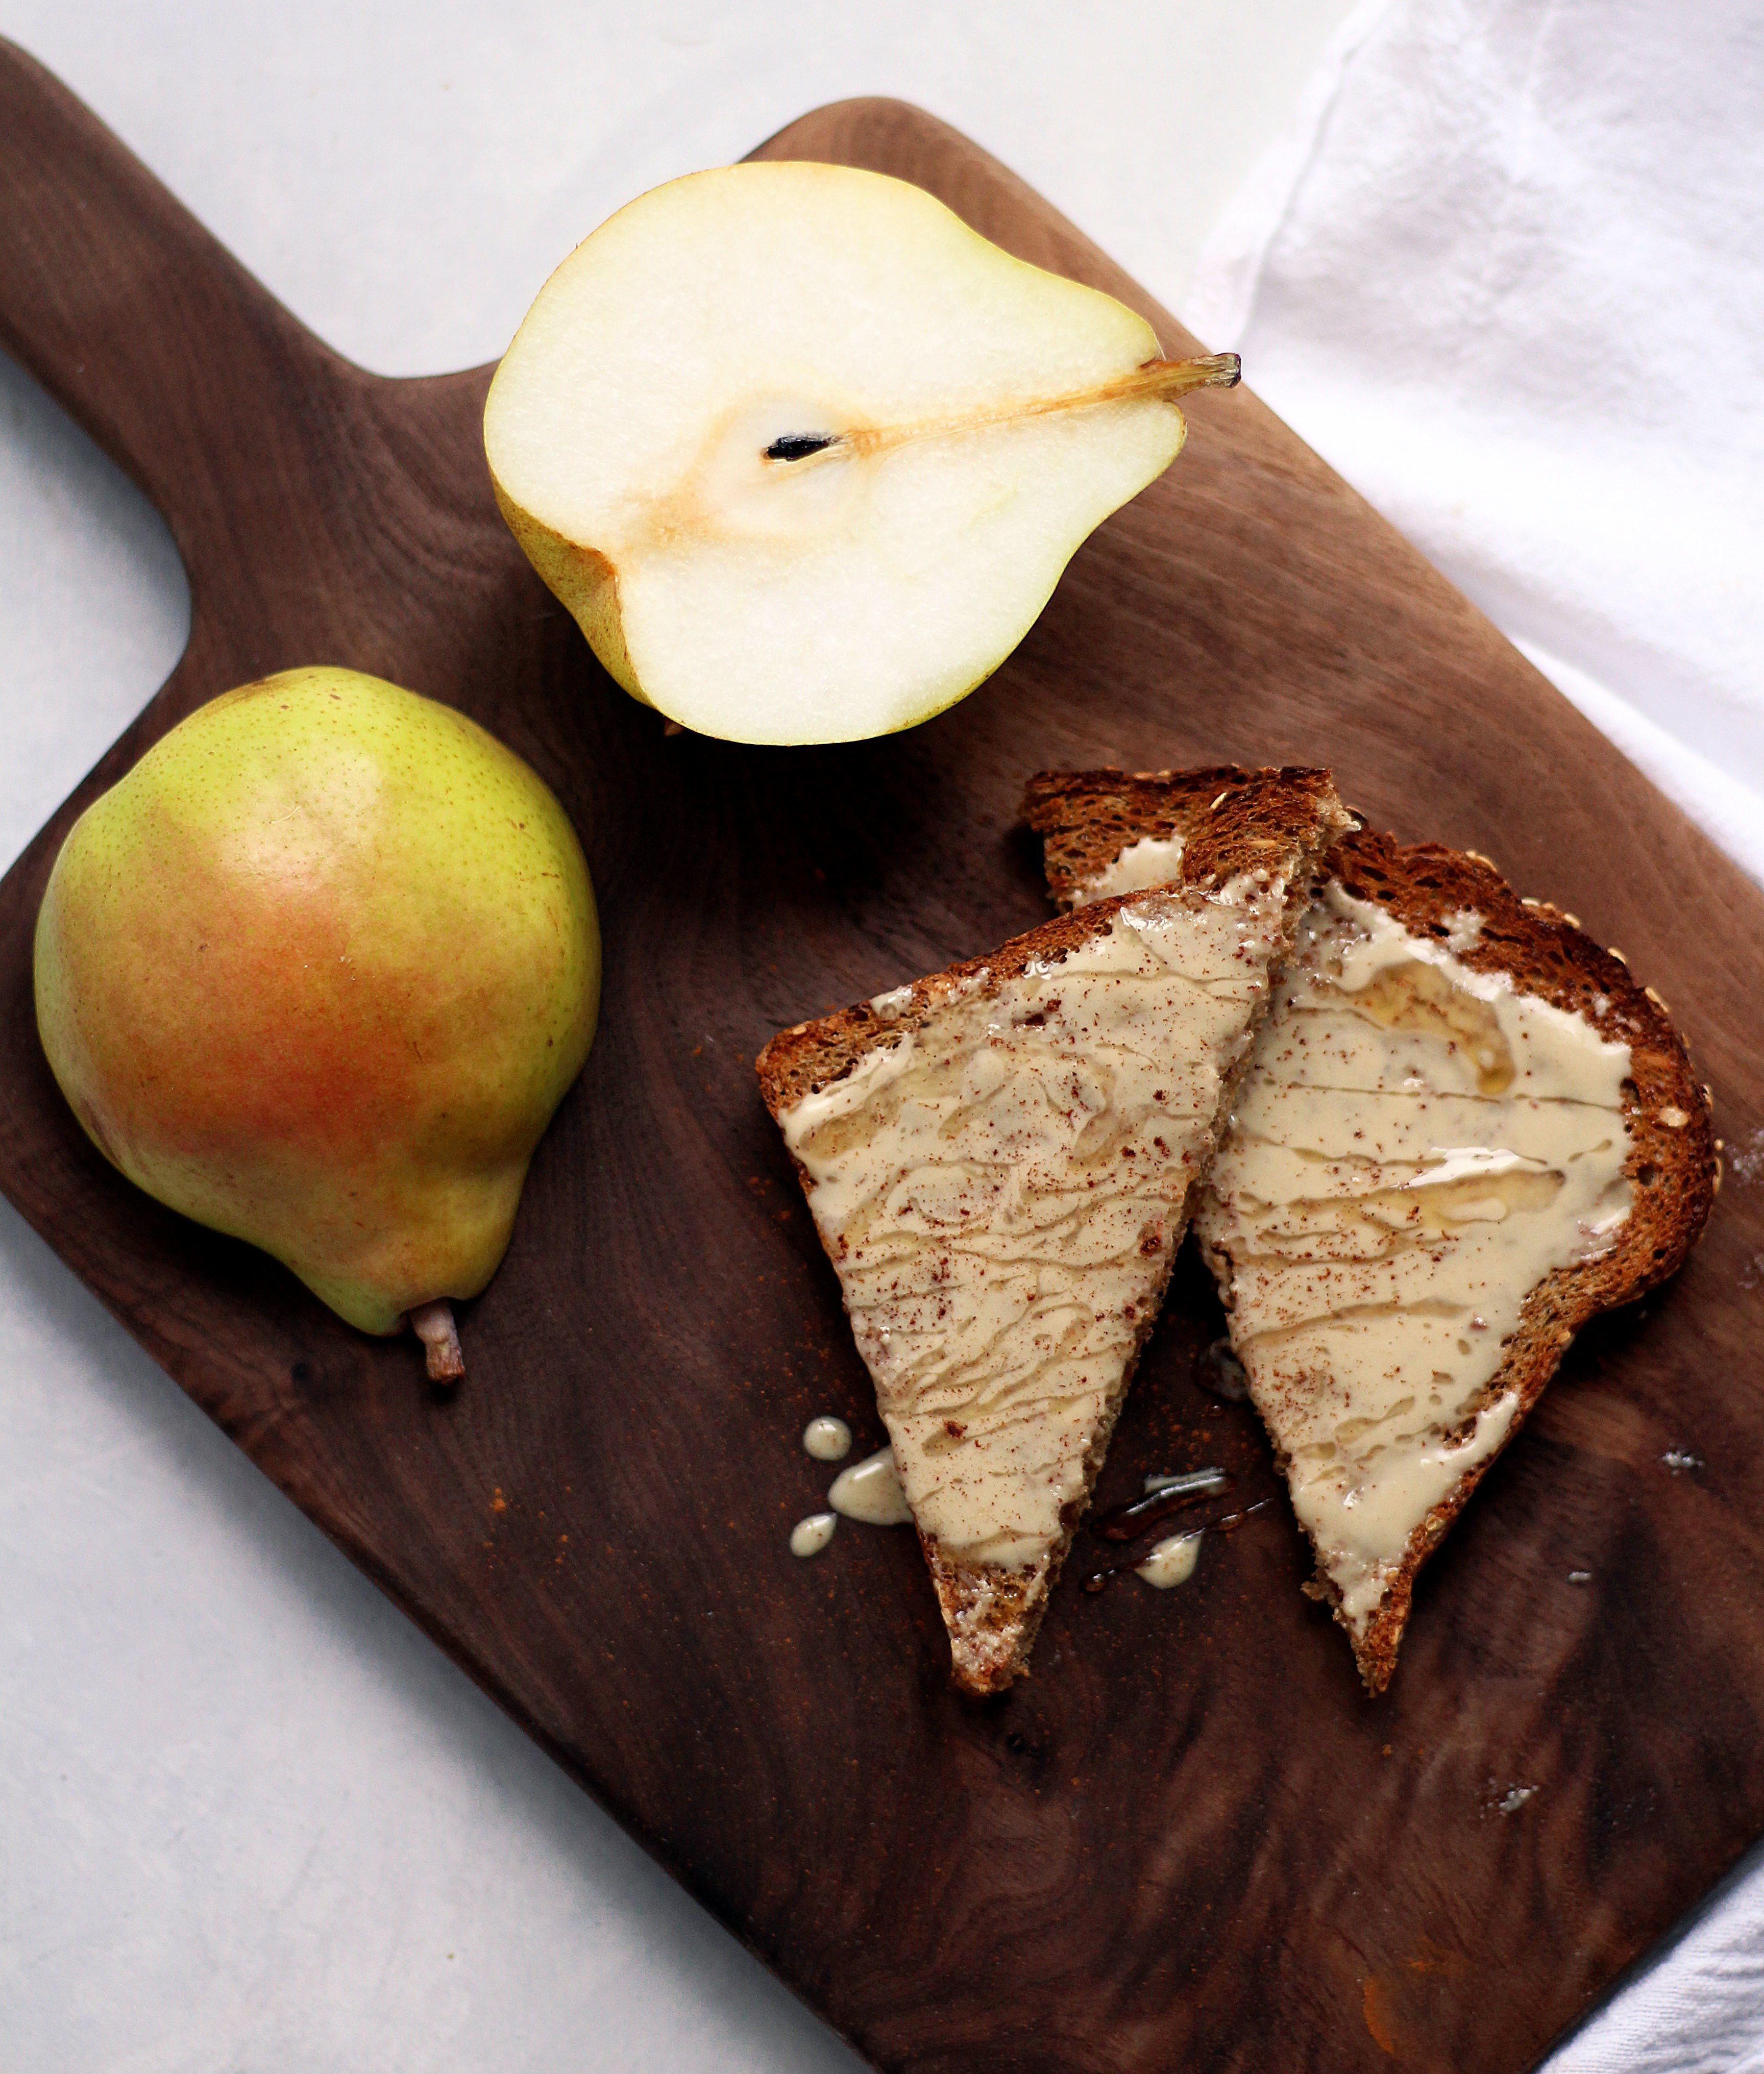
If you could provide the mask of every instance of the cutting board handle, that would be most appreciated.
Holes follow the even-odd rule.
[[[169,523],[194,580],[205,548],[225,546],[229,484],[249,483],[294,426],[276,422],[316,372],[363,378],[295,321],[64,85],[19,47],[0,39],[0,342],[138,484]],[[300,362],[305,383],[287,382],[290,362]]]

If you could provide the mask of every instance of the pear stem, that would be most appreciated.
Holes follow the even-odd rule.
[[[408,1315],[409,1325],[425,1346],[428,1377],[433,1382],[456,1382],[465,1374],[462,1351],[450,1304],[444,1299],[415,1308]]]
[[[1236,386],[1241,378],[1241,361],[1234,353],[1182,360],[1153,359],[1130,372],[1075,391],[899,426],[857,428],[841,433],[792,436],[775,443],[762,457],[774,465],[798,472],[827,459],[880,454],[913,442],[1036,417],[1072,412],[1124,401],[1156,400],[1171,403],[1200,388]]]

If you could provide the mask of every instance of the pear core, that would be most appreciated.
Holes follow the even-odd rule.
[[[1237,380],[1235,357],[1168,363],[1146,321],[1109,296],[1012,258],[921,189],[881,174],[806,163],[758,163],[692,175],[639,197],[594,232],[547,281],[501,364],[485,404],[485,444],[498,499],[515,537],[618,684],[688,729],[742,742],[789,743],[858,739],[917,724],[963,697],[1010,655],[1041,611],[1072,554],[1097,524],[1168,467],[1186,436],[1177,395]]]
[[[271,1253],[349,1324],[381,1335],[399,1330],[410,1314],[482,1291],[504,1255],[532,1151],[592,1044],[599,995],[600,947],[593,895],[580,844],[559,803],[525,763],[461,713],[346,669],[307,668],[271,677],[217,697],[169,732],[75,824],[54,866],[37,921],[34,976],[39,1030],[52,1070],[86,1134],[122,1173],[169,1207]]]

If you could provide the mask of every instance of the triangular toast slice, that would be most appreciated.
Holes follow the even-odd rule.
[[[1518,899],[1485,859],[1362,830],[1337,845],[1282,981],[1194,1220],[1229,1316],[1231,1337],[1318,1560],[1314,1592],[1333,1605],[1372,1693],[1388,1684],[1410,1611],[1415,1574],[1537,1399],[1580,1327],[1676,1271],[1707,1221],[1718,1171],[1707,1101],[1659,1000],[1554,907]],[[1048,878],[1056,898],[1082,904],[1085,884],[1164,837],[1188,780],[1096,773],[1042,775],[1025,810],[1047,836]]]
[[[1192,1203],[1322,857],[1345,821],[1325,772],[1291,771],[1173,797],[1170,811],[1184,847],[1165,883],[1047,923],[989,954],[778,1035],[756,1061],[764,1098],[786,1136],[870,1372],[949,1634],[956,1683],[975,1694],[1001,1690],[1023,1670],[1051,1587],[1089,1496],[1135,1362],[1155,1320]]]

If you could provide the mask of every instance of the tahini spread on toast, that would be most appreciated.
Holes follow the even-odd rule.
[[[1518,1406],[1514,1390],[1488,1394],[1527,1293],[1549,1274],[1610,1249],[1630,1210],[1621,1093],[1631,1055],[1585,1019],[1517,990],[1507,974],[1473,971],[1456,956],[1476,940],[1478,918],[1460,913],[1444,943],[1413,935],[1382,909],[1330,881],[1307,914],[1196,1216],[1196,1230],[1227,1283],[1233,1337],[1258,1411],[1287,1462],[1293,1502],[1355,1633],[1363,1632],[1426,1514],[1502,1441]]]
[[[1101,899],[1156,887],[1177,877],[1184,845],[1181,833],[1174,832],[1167,837],[1146,837],[1126,845],[1104,870],[1084,882],[1072,899],[1073,906],[1090,904]]]
[[[1093,940],[989,991],[982,973],[930,1017],[779,1117],[787,1142],[808,1175],[810,1207],[837,1266],[857,1345],[874,1377],[899,1474],[919,1528],[970,1563],[1010,1566],[1043,1557],[1062,1531],[1061,1511],[1084,1495],[1086,1448],[1117,1398],[1166,1275],[1192,1178],[1205,1159],[1226,1076],[1243,1056],[1250,1004],[1262,996],[1283,923],[1284,884],[1264,874],[1213,889],[1172,888],[1125,902]],[[877,998],[878,1014],[898,1014],[904,994]]]

